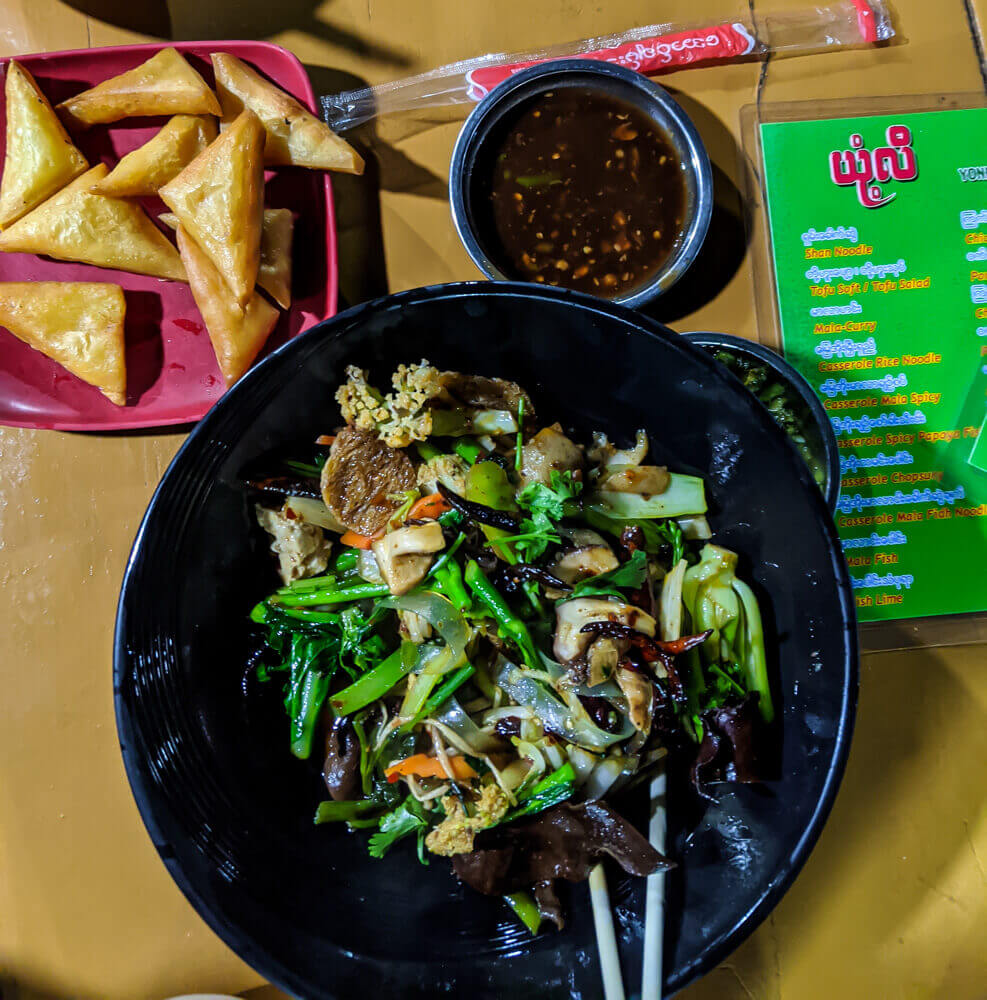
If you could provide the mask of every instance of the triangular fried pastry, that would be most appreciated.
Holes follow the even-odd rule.
[[[0,229],[5,228],[29,212],[88,168],[88,163],[80,151],[74,146],[47,99],[40,90],[31,74],[14,60],[8,62],[5,86],[6,114],[6,153],[2,180],[0,184]]]
[[[293,217],[290,209],[264,209],[263,217],[257,286],[268,292],[283,309],[289,309],[291,302],[291,286],[292,264],[291,252],[293,228]],[[178,217],[171,213],[164,213],[158,216],[159,221],[173,229],[177,229],[179,225]]]
[[[256,292],[252,293],[245,306],[241,307],[230,292],[223,278],[208,256],[180,225],[177,231],[178,245],[188,276],[193,297],[205,323],[219,366],[228,386],[232,386],[248,369],[265,343],[278,321],[278,311]]]
[[[261,76],[236,57],[225,53],[212,53],[212,59],[224,123],[233,119],[247,106],[260,117],[266,133],[265,160],[266,165],[291,165],[356,174],[363,174],[364,162],[355,150],[294,98]]]
[[[215,95],[200,76],[175,48],[167,46],[140,65],[60,103],[56,108],[68,124],[84,127],[96,124],[113,122],[130,117],[183,114],[196,115],[221,115],[221,109]]]
[[[262,156],[264,133],[259,120],[251,111],[245,110],[229,127],[176,177],[157,192],[178,218],[182,226],[208,256],[219,271],[239,304],[244,307],[253,293],[258,273],[263,209],[263,169]]]
[[[258,285],[269,293],[283,309],[288,309],[291,304],[293,219],[291,211],[287,209],[273,209],[264,211],[261,246],[261,256],[258,274]]]
[[[0,252],[21,252],[46,255],[61,260],[74,261],[180,281],[187,280],[177,251],[139,205],[129,201],[90,193],[90,188],[108,173],[105,164],[99,164],[77,178],[72,183],[0,234]]]
[[[122,289],[115,284],[79,282],[0,282],[0,324],[25,343],[57,362],[73,374],[97,388],[115,405],[124,406],[126,397],[126,375],[124,341],[125,298]]]
[[[95,184],[91,189],[93,193],[117,197],[149,197],[155,195],[159,188],[177,176],[217,135],[215,120],[211,117],[203,116],[177,115],[164,125],[158,133],[146,143],[123,157],[105,178]]]

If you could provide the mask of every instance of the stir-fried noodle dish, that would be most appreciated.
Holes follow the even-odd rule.
[[[316,824],[344,824],[365,838],[370,858],[381,858],[401,842],[410,862],[449,858],[458,878],[481,893],[503,897],[533,932],[543,918],[563,926],[556,882],[582,880],[606,856],[639,877],[671,865],[618,810],[627,793],[666,764],[686,770],[702,797],[714,780],[757,781],[758,746],[773,713],[759,605],[749,585],[737,576],[737,555],[715,543],[702,479],[650,463],[648,431],[629,427],[625,441],[594,432],[584,441],[538,419],[535,403],[521,386],[500,379],[439,370],[425,362],[399,366],[386,394],[354,367],[336,395],[342,418],[327,400],[326,433],[305,449],[277,456],[259,473],[245,476],[283,583],[249,613],[258,641],[248,672],[263,684],[283,686],[287,744],[295,757],[318,764],[328,797],[317,807]]]

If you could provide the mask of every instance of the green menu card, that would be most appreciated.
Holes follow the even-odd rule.
[[[760,124],[764,176],[784,352],[818,393],[832,420],[840,450],[842,486],[837,518],[861,622],[987,610],[987,199],[987,108]]]

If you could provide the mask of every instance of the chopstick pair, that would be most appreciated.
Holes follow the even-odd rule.
[[[613,922],[612,910],[602,863],[593,868],[588,879],[604,990],[604,1000],[626,1000]],[[665,878],[662,871],[647,877],[642,975],[641,1000],[661,1000],[662,988]],[[667,829],[666,797],[667,783],[664,761],[649,787],[650,808],[649,841],[655,849],[664,854]]]

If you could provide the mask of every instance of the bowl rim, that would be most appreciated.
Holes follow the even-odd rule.
[[[160,795],[138,750],[136,724],[125,701],[124,688],[128,679],[127,598],[140,557],[143,538],[171,478],[201,441],[209,441],[214,426],[283,355],[302,350],[314,337],[336,337],[362,315],[384,308],[399,309],[425,300],[479,296],[518,296],[567,302],[620,320],[645,336],[672,341],[677,348],[707,363],[714,363],[707,353],[659,322],[624,306],[567,289],[545,288],[531,283],[470,281],[425,286],[363,302],[319,323],[280,347],[240,379],[191,431],[161,477],[141,521],[126,563],[114,624],[113,673],[114,706],[118,740],[129,785],[143,824],[169,874],[204,922],[247,963],[270,982],[293,995],[303,996],[311,985],[267,950],[226,913],[215,906],[187,875],[165,833],[154,799]],[[854,596],[833,520],[828,516],[818,519],[834,557],[835,587],[843,612],[840,628],[844,634],[844,659],[839,668],[843,678],[831,756],[821,791],[788,858],[764,889],[758,902],[738,918],[731,931],[681,969],[668,988],[674,993],[712,969],[753,933],[780,901],[805,864],[831,812],[847,763],[856,713],[859,679],[859,663]],[[799,476],[811,489],[812,503],[826,505],[804,462],[799,461]],[[784,432],[768,417],[765,430],[785,441],[793,456],[797,454]]]
[[[830,418],[817,395],[805,377],[782,355],[763,344],[736,335],[709,331],[681,333],[682,337],[697,345],[721,345],[731,350],[754,357],[766,364],[787,381],[805,403],[820,428],[827,474],[827,481],[824,494],[831,512],[835,514],[839,499],[841,484],[840,457],[837,443]]]
[[[631,102],[667,132],[682,160],[683,166],[694,177],[695,193],[690,220],[678,247],[659,270],[646,282],[627,293],[604,301],[635,308],[653,301],[671,288],[691,266],[705,241],[712,215],[713,201],[713,181],[710,160],[697,128],[681,106],[666,89],[643,75],[613,63],[579,58],[548,60],[521,70],[493,88],[470,113],[458,135],[451,159],[449,177],[449,199],[454,225],[464,247],[474,263],[487,278],[498,281],[519,281],[500,270],[480,241],[467,208],[469,185],[465,176],[467,164],[475,160],[480,147],[502,116],[513,110],[516,92],[528,89],[532,81],[543,81],[547,91],[560,76],[570,85],[575,74],[584,77],[589,85],[593,79],[618,81],[640,98]],[[660,108],[665,120],[658,123],[648,106]]]

